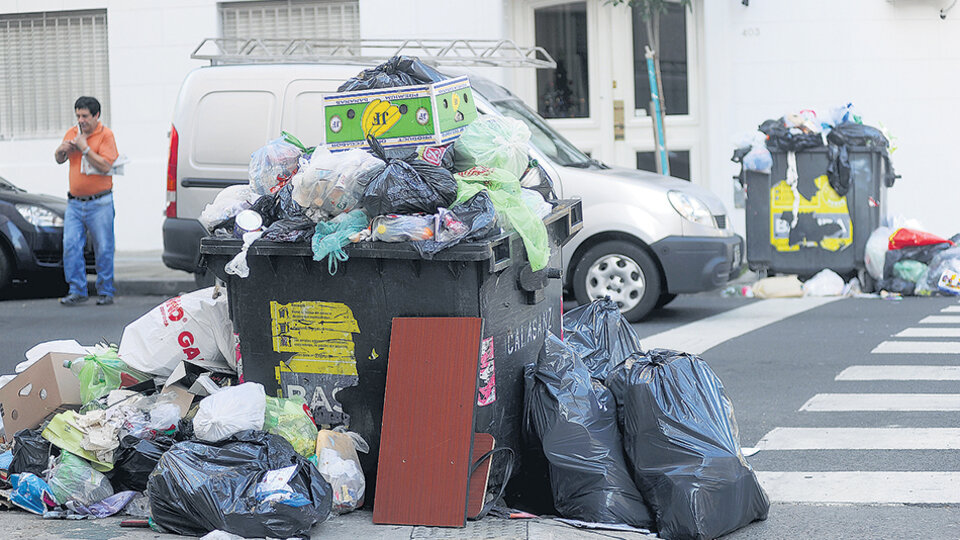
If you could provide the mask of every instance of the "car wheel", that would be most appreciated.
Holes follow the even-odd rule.
[[[608,296],[619,305],[623,315],[629,322],[638,322],[652,311],[661,295],[661,277],[656,263],[643,249],[629,242],[616,240],[603,242],[589,249],[578,262],[573,274],[573,286],[575,297],[580,304],[585,304],[597,299]]]
[[[669,293],[661,293],[655,305],[655,309],[659,309],[665,306],[677,298],[677,294]]]
[[[13,260],[4,246],[0,245],[0,291],[4,291],[11,285],[14,266]]]

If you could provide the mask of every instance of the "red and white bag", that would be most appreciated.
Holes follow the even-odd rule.
[[[214,298],[214,286],[169,299],[125,327],[121,339],[119,351],[120,358],[133,368],[162,377],[168,377],[182,360],[214,371],[221,372],[236,369],[232,328],[228,312],[227,298],[225,292]]]

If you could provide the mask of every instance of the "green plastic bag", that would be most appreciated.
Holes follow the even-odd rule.
[[[487,191],[501,222],[517,231],[523,241],[532,270],[537,271],[546,267],[550,256],[547,231],[543,222],[522,200],[520,183],[517,176],[503,169],[477,167],[454,175],[458,182],[458,195],[454,205],[463,203],[480,191]]]
[[[64,504],[69,501],[76,501],[84,507],[100,501],[114,494],[114,490],[106,476],[92,467],[88,462],[67,451],[63,451],[59,458],[59,462],[54,466],[48,485],[59,503]]]
[[[338,262],[345,262],[348,258],[343,247],[350,243],[349,237],[359,232],[367,227],[369,223],[369,218],[363,210],[357,209],[350,212],[340,214],[327,222],[322,221],[317,223],[312,242],[313,260],[320,261],[329,255],[328,264],[328,270],[331,275],[336,274]]]
[[[277,398],[267,395],[263,430],[273,434],[281,436],[287,440],[299,454],[308,457],[316,454],[316,443],[318,431],[313,419],[307,413],[308,407],[304,399],[299,396],[288,398]]]
[[[84,405],[103,396],[107,395],[110,391],[129,386],[151,379],[153,376],[131,368],[119,358],[116,345],[111,345],[110,347],[91,355],[84,357],[84,364],[78,376],[80,383],[81,400]]]
[[[478,166],[502,169],[520,178],[529,165],[528,146],[531,135],[529,128],[521,121],[514,118],[486,115],[479,118],[467,126],[455,143],[454,148],[455,170],[462,171]]]
[[[893,271],[895,276],[913,283],[917,283],[920,276],[924,275],[927,270],[927,265],[919,261],[906,259],[899,261],[894,264]]]

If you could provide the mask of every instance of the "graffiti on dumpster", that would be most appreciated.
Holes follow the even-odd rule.
[[[835,252],[846,248],[853,243],[852,221],[845,196],[840,196],[830,185],[826,174],[813,180],[817,190],[810,200],[797,192],[784,180],[775,185],[770,193],[770,235],[771,243],[778,252],[797,252],[802,248],[816,248]]]
[[[496,391],[495,366],[493,344],[493,337],[485,338],[481,343],[481,350],[479,370],[480,385],[479,389],[477,405],[482,407],[490,404],[496,401]]]
[[[348,423],[348,418],[336,398],[337,392],[346,387],[356,385],[358,380],[353,335],[361,331],[349,307],[341,303],[313,301],[303,301],[286,304],[270,302],[272,343],[274,352],[288,352],[295,353],[293,357],[275,367],[275,373],[283,395],[288,396],[301,395],[310,406],[318,424]]]
[[[505,350],[507,355],[511,355],[519,351],[530,343],[541,342],[550,328],[550,323],[553,318],[554,308],[551,306],[545,310],[538,316],[517,327],[506,332],[505,337]]]

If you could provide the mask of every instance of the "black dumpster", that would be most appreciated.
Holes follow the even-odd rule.
[[[484,324],[474,431],[493,434],[498,445],[519,449],[523,401],[523,364],[535,361],[548,330],[560,334],[562,286],[560,278],[561,259],[560,248],[583,226],[580,200],[560,200],[545,221],[552,254],[547,268],[532,273],[521,238],[513,231],[480,242],[462,243],[435,254],[434,260],[424,260],[412,246],[404,243],[363,242],[346,247],[349,258],[330,276],[327,261],[313,262],[309,243],[291,244],[256,241],[248,250],[249,277],[243,279],[224,273],[224,265],[240,251],[241,241],[211,237],[201,240],[201,253],[206,266],[227,284],[231,320],[239,337],[241,358],[237,365],[243,380],[263,383],[269,395],[303,395],[312,408],[318,424],[346,424],[370,443],[370,452],[360,457],[371,495],[374,491],[392,318],[397,317],[481,317]],[[425,410],[409,422],[430,422],[444,411]],[[490,482],[502,477],[502,464],[495,463]],[[435,383],[424,379],[424,387]]]
[[[886,215],[886,162],[880,149],[850,146],[848,150],[851,171],[849,191],[842,197],[830,186],[827,175],[828,147],[811,148],[796,153],[797,183],[795,191],[787,182],[787,152],[772,151],[772,174],[751,171],[742,172],[746,187],[746,257],[750,269],[762,273],[788,273],[808,277],[823,269],[830,269],[842,275],[864,274],[864,258],[866,242],[872,232]],[[793,204],[798,196],[799,204]]]

